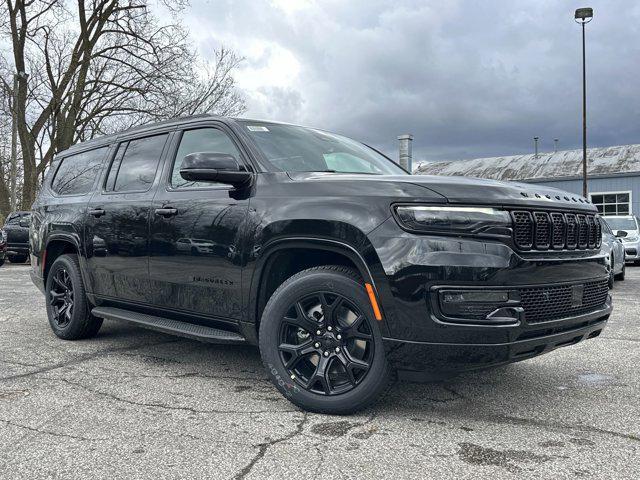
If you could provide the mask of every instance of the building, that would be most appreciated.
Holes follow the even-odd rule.
[[[582,195],[582,149],[549,153],[539,153],[537,157],[533,154],[458,161],[425,162],[418,165],[414,173],[429,175],[466,176],[541,184]],[[640,144],[588,149],[588,185],[589,197],[603,215],[615,215],[640,214]]]

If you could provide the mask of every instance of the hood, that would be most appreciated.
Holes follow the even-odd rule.
[[[428,190],[431,196],[435,194],[448,203],[461,204],[506,206],[542,208],[547,210],[560,209],[582,210],[593,213],[597,212],[595,206],[581,196],[543,185],[514,182],[507,182],[469,177],[417,175],[393,175],[339,174],[331,173],[293,172],[288,175],[294,180],[311,181],[336,183],[349,182],[349,189],[361,182],[368,184],[372,188],[376,188],[376,184],[381,186],[390,184],[410,186],[415,186],[411,189],[402,189],[420,198],[414,187],[421,187]],[[386,189],[381,187],[378,191],[382,194]]]
[[[492,205],[534,206],[548,209],[565,209],[584,210],[590,212],[597,212],[595,206],[582,196],[544,185],[516,182],[508,182],[470,177],[450,176],[427,176],[418,175],[409,177],[416,183],[431,189],[445,197],[451,203],[471,204],[480,203]]]

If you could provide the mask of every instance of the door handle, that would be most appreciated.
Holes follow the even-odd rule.
[[[173,216],[177,214],[177,209],[175,208],[169,207],[165,207],[163,208],[159,208],[155,209],[155,214],[161,216],[165,217],[165,218]]]
[[[104,209],[98,208],[87,211],[89,214],[97,218],[102,216],[106,213]]]

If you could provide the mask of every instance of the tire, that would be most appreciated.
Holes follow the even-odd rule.
[[[608,281],[608,288],[613,290],[614,286],[614,277],[615,279],[614,270],[614,258],[612,254],[610,257],[610,267]]]
[[[302,271],[285,281],[273,294],[265,307],[259,330],[259,343],[262,360],[270,379],[283,396],[302,409],[314,412],[332,414],[351,414],[372,404],[388,386],[392,377],[390,368],[386,360],[379,322],[375,320],[371,305],[361,279],[352,269],[339,266],[321,266]],[[320,370],[327,371],[326,375],[319,375]],[[328,310],[328,319],[323,317]]]
[[[5,259],[0,259],[0,267],[4,265],[5,261]]]
[[[621,272],[615,276],[615,279],[619,281],[623,281],[625,280],[625,276],[626,264],[623,260],[622,268]]]
[[[28,257],[28,255],[22,254],[18,254],[16,255],[11,255],[7,257],[10,262],[13,263],[25,263]]]
[[[90,312],[91,308],[87,299],[79,265],[77,255],[66,254],[59,257],[54,261],[48,273],[45,288],[47,314],[50,325],[55,335],[62,339],[69,340],[76,340],[90,338],[97,334],[102,324],[102,319],[93,316]]]

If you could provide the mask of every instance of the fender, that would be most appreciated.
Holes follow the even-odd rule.
[[[264,270],[273,256],[279,251],[292,248],[311,248],[333,252],[343,255],[348,258],[354,263],[365,282],[370,283],[376,296],[384,319],[385,314],[378,290],[380,283],[385,281],[380,277],[373,275],[369,266],[360,252],[350,244],[337,240],[324,238],[297,236],[271,240],[265,246],[256,264],[251,277],[249,291],[249,297],[247,301],[247,323],[257,324],[258,294],[262,283]],[[385,326],[382,330],[386,330],[386,321]],[[371,253],[366,257],[371,257]]]
[[[43,276],[43,281],[47,282],[44,278],[44,272],[45,264],[42,260],[47,261],[44,255],[44,251],[48,251],[50,244],[55,241],[61,241],[73,245],[77,252],[82,278],[85,285],[87,285],[87,278],[85,257],[81,248],[81,243],[78,234],[57,232],[58,233],[49,234],[47,237],[46,243],[40,255],[39,260],[42,263],[41,268],[41,272]]]

